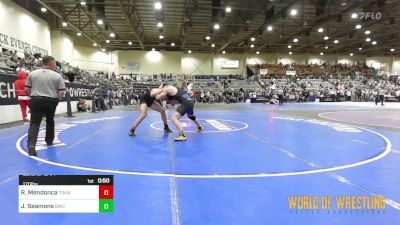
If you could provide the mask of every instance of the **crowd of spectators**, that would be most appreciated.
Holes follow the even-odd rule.
[[[266,88],[269,92],[270,97],[276,96],[278,92],[283,92],[284,100],[290,102],[294,102],[317,101],[333,101],[331,102],[348,101],[360,102],[369,101],[374,101],[378,95],[384,95],[386,101],[400,101],[400,80],[395,76],[387,78],[368,78],[363,76],[359,76],[355,78],[351,78],[311,79],[302,79],[298,78],[291,80],[286,78],[262,80],[263,83],[267,83]]]
[[[17,72],[22,69],[26,70],[27,72],[32,71],[41,67],[41,55],[39,54],[32,54],[31,52],[27,51],[23,53],[18,53],[17,51],[13,51],[6,49],[1,49],[0,47],[0,72],[7,73],[13,73]]]
[[[93,98],[95,102],[94,106],[98,110],[105,110],[111,108],[115,105],[124,105],[137,104],[140,95],[147,89],[158,87],[162,82],[175,85],[177,81],[184,80],[190,84],[190,92],[195,102],[212,103],[232,103],[261,100],[267,101],[281,97],[281,101],[290,102],[321,101],[373,101],[379,93],[385,93],[386,100],[400,101],[400,80],[397,76],[387,77],[378,77],[374,69],[363,65],[348,65],[344,64],[330,65],[326,64],[320,65],[281,65],[262,64],[253,66],[257,73],[261,69],[268,69],[268,75],[256,75],[246,79],[240,75],[195,75],[190,76],[167,74],[150,75],[126,74],[118,76],[113,73],[97,72],[91,72],[79,69],[63,62],[58,64],[58,69],[67,81],[69,80],[68,74],[75,74],[74,83],[95,86]],[[0,53],[0,72],[7,73],[14,73],[20,70],[31,71],[41,66],[41,55],[33,55],[28,52],[24,52],[24,57],[18,57],[17,53],[7,50]],[[83,111],[91,110],[83,98],[78,104],[78,108]],[[286,76],[286,70],[296,71],[296,76]]]
[[[296,71],[296,75],[299,77],[305,77],[309,78],[325,76],[349,76],[358,73],[368,77],[373,77],[376,73],[375,69],[364,64],[358,64],[360,63],[352,64],[346,64],[340,63],[332,65],[327,63],[319,64],[315,64],[301,65],[293,63],[285,65],[281,63],[277,64],[260,64],[252,65],[256,73],[256,74],[260,74],[260,69],[267,69],[267,74],[278,77],[282,77],[286,76],[286,71]]]

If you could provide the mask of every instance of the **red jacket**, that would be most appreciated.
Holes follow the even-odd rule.
[[[28,96],[30,95],[26,92],[25,91],[25,85],[28,74],[24,71],[20,71],[19,73],[18,71],[18,81],[17,79],[14,83],[15,87],[15,91],[18,97],[19,96]]]

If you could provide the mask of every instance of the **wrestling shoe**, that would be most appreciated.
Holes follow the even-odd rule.
[[[29,153],[28,151],[29,156],[37,156],[37,152],[34,150],[29,150]]]
[[[200,132],[204,131],[204,128],[202,127],[198,127],[197,131]]]
[[[136,136],[135,131],[134,129],[131,129],[128,133],[129,136]]]
[[[187,137],[183,135],[181,135],[179,136],[173,140],[177,141],[186,141],[187,139]]]
[[[164,131],[169,133],[172,132],[173,132],[167,125],[165,128],[164,126]]]

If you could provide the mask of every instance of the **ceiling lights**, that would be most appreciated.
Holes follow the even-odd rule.
[[[110,33],[110,37],[114,38],[115,37],[115,33],[111,32],[113,33]]]
[[[154,4],[154,8],[157,10],[159,10],[163,7],[162,6],[161,2],[155,2]]]
[[[162,28],[163,27],[163,23],[159,22],[158,21],[157,26],[158,28]]]
[[[354,19],[358,18],[358,14],[356,13],[352,13],[351,16],[352,19]]]
[[[273,29],[273,28],[270,24],[267,28],[268,31],[272,31]]]
[[[324,40],[329,40],[329,37],[328,36],[324,36]]]
[[[230,13],[232,11],[231,7],[227,6],[229,7],[226,7],[225,11],[228,13]]]
[[[218,24],[214,24],[214,26],[213,26],[215,30],[216,30],[220,29],[220,25]]]
[[[322,28],[318,28],[318,32],[321,33],[325,30]]]
[[[296,16],[298,12],[297,11],[296,9],[292,9],[290,12],[291,17],[292,16]]]
[[[173,42],[172,41],[171,46],[175,46],[175,43]]]
[[[369,35],[371,32],[372,31],[366,30],[365,33],[367,35]]]
[[[297,40],[299,39],[295,38],[294,37],[293,42],[297,43],[299,41]]]
[[[130,41],[129,40],[128,45],[132,45],[132,42]]]
[[[363,27],[359,24],[358,24],[354,27],[357,29],[361,29]]]
[[[41,13],[42,11],[43,13],[48,11],[47,10],[45,7],[42,7],[41,9]]]
[[[98,26],[99,25],[103,25],[103,20],[99,19],[97,21]]]

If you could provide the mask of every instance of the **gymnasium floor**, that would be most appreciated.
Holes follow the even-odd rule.
[[[207,225],[331,225],[336,224],[353,225],[392,225],[400,220],[400,105],[387,103],[383,108],[372,103],[306,103],[301,104],[286,104],[282,106],[261,104],[209,105],[198,105],[196,112],[205,129],[202,133],[195,132],[194,124],[189,120],[182,120],[188,135],[188,142],[173,142],[176,133],[166,134],[161,130],[162,125],[159,113],[151,111],[138,129],[136,138],[127,135],[130,124],[139,113],[123,107],[107,112],[81,114],[74,118],[59,117],[56,121],[57,136],[55,146],[47,148],[42,141],[38,143],[38,157],[26,157],[26,134],[28,126],[19,125],[0,129],[1,158],[0,187],[0,224],[56,225],[107,225]],[[18,178],[20,174],[26,175],[47,174],[114,174],[114,213],[92,214],[18,214]],[[382,195],[386,197],[386,206],[385,210],[290,209],[288,201],[289,196],[373,196]],[[173,109],[168,109],[168,116],[172,115]]]

